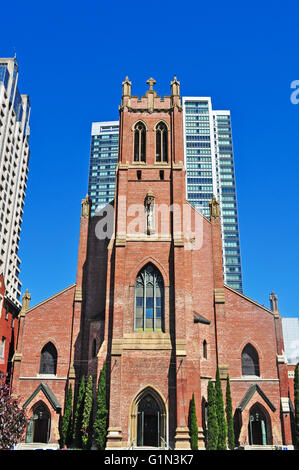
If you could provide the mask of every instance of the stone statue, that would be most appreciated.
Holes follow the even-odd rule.
[[[154,201],[155,197],[153,193],[151,191],[146,195],[145,202],[146,222],[146,233],[150,235],[154,232]]]

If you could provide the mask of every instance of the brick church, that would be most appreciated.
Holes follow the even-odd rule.
[[[119,153],[116,175],[115,200],[94,216],[90,216],[91,201],[88,197],[82,200],[77,272],[75,283],[35,306],[30,306],[30,294],[26,292],[19,318],[19,331],[13,366],[13,386],[32,420],[28,426],[26,442],[59,442],[59,424],[69,383],[76,391],[83,375],[93,375],[95,385],[105,360],[108,368],[109,424],[107,435],[107,449],[125,449],[139,447],[190,449],[188,421],[189,404],[194,392],[199,430],[198,437],[199,448],[205,448],[206,429],[207,387],[209,380],[214,380],[219,366],[224,392],[227,374],[230,380],[237,445],[291,445],[292,441],[287,364],[285,360],[281,319],[274,294],[270,310],[224,284],[223,275],[221,231],[221,216],[215,196],[210,203],[210,218],[205,217],[186,201],[183,138],[183,114],[180,95],[180,85],[175,76],[171,84],[171,96],[159,97],[154,89],[154,79],[148,79],[148,89],[141,98],[131,94],[131,83],[128,78],[124,82],[119,116],[120,120]]]

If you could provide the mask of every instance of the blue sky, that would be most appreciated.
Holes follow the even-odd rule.
[[[278,294],[280,311],[283,316],[298,316],[298,234],[299,106],[291,103],[291,81],[299,79],[298,60],[298,26],[299,4],[294,1],[234,1],[136,2],[107,2],[91,0],[87,2],[53,1],[49,3],[16,0],[12,11],[10,2],[5,2],[1,7],[3,17],[10,20],[1,23],[0,57],[11,57],[16,52],[20,70],[19,86],[21,93],[29,93],[32,102],[29,176],[19,253],[22,260],[21,281],[31,292],[33,305],[74,282],[76,270],[81,201],[87,190],[91,121],[117,120],[121,94],[121,84],[127,74],[132,82],[132,94],[142,95],[147,88],[146,81],[152,75],[157,81],[155,88],[160,95],[167,95],[170,91],[170,82],[177,74],[183,96],[211,96],[214,109],[231,109],[236,172],[244,290],[244,294],[269,307],[269,293],[273,290]]]

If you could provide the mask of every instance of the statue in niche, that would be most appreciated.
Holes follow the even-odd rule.
[[[146,223],[146,233],[149,235],[153,233],[154,233],[154,203],[155,197],[154,195],[151,191],[147,193],[144,204],[145,205]]]

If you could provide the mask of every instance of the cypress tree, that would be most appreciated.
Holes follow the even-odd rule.
[[[294,398],[295,418],[295,445],[298,450],[299,448],[299,364],[298,362],[295,368],[294,383]]]
[[[232,407],[232,403],[230,387],[230,383],[229,376],[227,376],[226,391],[226,419],[227,423],[228,445],[228,449],[233,450],[235,446],[234,425],[233,420]]]
[[[73,398],[72,385],[70,384],[67,394],[64,413],[62,420],[62,445],[70,445],[72,440],[72,418]]]
[[[218,425],[218,439],[217,450],[226,450],[226,440],[227,432],[225,416],[224,407],[224,403],[222,390],[220,377],[219,368],[217,368],[215,389],[216,395],[216,410]]]
[[[87,449],[89,445],[91,437],[90,433],[91,429],[92,406],[93,402],[92,389],[92,376],[90,375],[88,379],[85,392],[84,403],[81,428],[82,434],[82,444],[84,449]]]
[[[75,414],[74,413],[73,435],[73,440],[75,447],[80,448],[82,447],[82,432],[81,434],[82,419],[84,402],[85,392],[85,378],[86,377],[82,376],[80,385],[77,398]]]
[[[97,406],[95,419],[94,424],[94,439],[97,446],[99,450],[105,450],[106,438],[107,432],[108,416],[108,412],[106,390],[106,364],[104,361],[103,367],[100,374],[98,386],[97,399]]]
[[[212,381],[209,381],[208,386],[207,392],[208,396],[208,401],[207,432],[207,450],[217,450],[218,436],[218,425],[216,409],[216,404],[215,389]]]
[[[197,450],[198,448],[198,429],[196,412],[195,403],[194,393],[193,392],[192,398],[190,402],[189,413],[189,426],[191,445],[191,449],[193,450]]]

